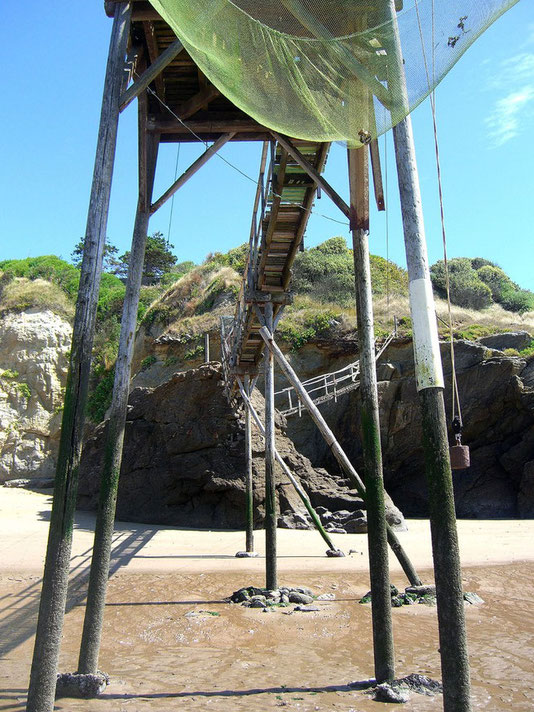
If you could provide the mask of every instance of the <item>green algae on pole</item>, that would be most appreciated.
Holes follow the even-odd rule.
[[[369,227],[369,157],[367,145],[357,149],[348,149],[349,182],[351,201],[351,226],[353,246],[356,302],[360,368],[361,421],[367,513],[369,564],[372,599],[373,642],[375,677],[378,683],[393,680],[395,676],[387,534],[386,526],[376,369],[371,280],[368,243]]]
[[[130,2],[116,3],[107,65],[96,154],[84,246],[84,250],[74,324],[71,354],[66,389],[54,493],[41,596],[27,702],[26,712],[51,712],[54,706],[58,660],[65,612],[77,486],[96,314],[105,239],[119,115],[119,99],[123,75],[131,10]]]
[[[145,250],[150,216],[150,202],[157,158],[158,137],[146,133],[147,100],[144,94],[139,100],[139,194],[124,301],[111,407],[106,436],[93,550],[86,607],[79,659],[78,673],[97,674],[103,622],[118,488],[121,465],[129,392],[132,360]]]
[[[277,510],[274,463],[275,459],[275,434],[274,381],[274,358],[271,351],[267,349],[265,357],[265,525],[266,547],[266,587],[269,591],[278,589],[277,574]],[[273,306],[271,302],[266,302],[264,309],[265,322],[270,334],[273,329]]]

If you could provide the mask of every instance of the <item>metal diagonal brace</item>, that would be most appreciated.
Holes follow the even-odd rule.
[[[156,202],[151,205],[150,213],[153,214],[183,185],[216,153],[234,136],[236,132],[232,132],[223,135],[198,158],[191,165],[171,186]]]
[[[259,332],[268,347],[272,352],[281,369],[298,394],[336,459],[356,490],[365,501],[366,497],[366,489],[360,477],[333,434],[320,412],[303,386],[298,377],[274,341],[273,335],[266,327],[262,327]],[[412,585],[420,585],[421,581],[413,566],[392,529],[390,525],[386,523],[388,542],[399,562],[408,579]]]
[[[177,39],[148,67],[138,80],[121,95],[119,105],[119,109],[121,112],[142,92],[146,89],[149,85],[174,58],[180,53],[183,48],[182,43]]]
[[[312,179],[332,200],[335,204],[344,214],[350,220],[350,208],[340,195],[334,189],[307,160],[289,138],[271,130],[271,133],[277,141],[292,157],[297,163]]]
[[[293,475],[291,471],[280,455],[277,449],[275,449],[275,459],[291,482],[311,517],[319,533],[329,547],[329,552],[336,552],[337,557],[343,554],[333,543],[324,528],[307,495]],[[250,411],[262,436],[265,436],[265,429],[245,390],[243,384],[238,376],[236,379],[244,402]]]

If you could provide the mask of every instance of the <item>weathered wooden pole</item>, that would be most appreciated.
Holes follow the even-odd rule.
[[[78,668],[79,673],[97,673],[106,597],[120,471],[121,467],[124,437],[138,308],[150,212],[150,204],[157,157],[158,137],[146,133],[146,121],[147,107],[146,94],[139,97],[139,197],[133,233],[125,296],[123,307],[118,354],[116,364],[112,400],[105,442],[103,467],[101,475],[99,504],[96,522],[94,543]]]
[[[272,335],[266,327],[262,327],[259,332],[274,356],[284,374],[295,390],[337,461],[351,483],[365,501],[367,496],[365,486],[346,454],[341,447],[315,404],[281,351],[275,342]],[[412,585],[420,585],[421,581],[406,553],[389,524],[387,524],[387,534],[388,542],[408,579]]]
[[[272,352],[268,349],[265,355],[265,506],[266,564],[266,589],[271,590],[278,589],[277,576],[277,509],[275,479],[275,418],[274,395],[274,360]],[[266,302],[264,309],[265,324],[271,335],[273,331],[273,307],[271,302]]]
[[[254,513],[253,490],[252,446],[251,417],[249,402],[245,400],[244,404],[245,408],[245,446],[246,468],[246,553],[254,553]],[[244,388],[248,399],[250,396],[250,378],[247,374],[245,378]]]
[[[470,678],[465,625],[464,604],[451,468],[450,463],[443,394],[444,384],[434,303],[428,264],[422,207],[411,121],[408,112],[408,101],[394,0],[387,0],[388,17],[392,30],[388,47],[388,83],[406,117],[398,122],[393,130],[408,271],[417,389],[420,395],[426,472],[429,488],[429,500],[443,684],[445,712],[470,712]]]
[[[369,148],[365,145],[356,149],[348,149],[348,159],[355,283],[360,371],[361,423],[367,510],[368,542],[372,604],[373,639],[375,678],[379,683],[394,679],[394,649],[392,627],[388,550],[385,510],[375,353],[374,324],[368,240],[369,232]]]
[[[210,361],[210,336],[208,331],[204,335],[204,358],[206,364]]]
[[[66,389],[51,519],[27,703],[27,712],[49,712],[54,706],[58,660],[65,610],[80,457],[99,289],[104,247],[119,114],[119,101],[131,10],[130,2],[116,3],[105,81],[98,139],[88,215],[78,297],[74,322],[71,354]]]
[[[323,526],[306,493],[300,485],[275,447],[275,458],[278,463],[294,487],[310,516],[315,526],[326,543],[329,547],[327,555],[336,557],[340,557],[344,556],[343,552],[334,546],[332,541]],[[265,429],[250,400],[251,388],[247,392],[238,377],[237,382],[244,401],[256,423],[262,435],[265,437]]]

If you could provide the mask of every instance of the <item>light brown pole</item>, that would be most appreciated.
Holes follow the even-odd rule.
[[[146,133],[147,100],[144,94],[139,99],[139,197],[134,227],[121,325],[118,354],[115,369],[114,385],[104,451],[104,461],[101,476],[99,504],[96,522],[94,543],[78,668],[79,673],[97,673],[106,597],[118,488],[122,457],[137,316],[150,212],[150,203],[157,159],[158,137]]]

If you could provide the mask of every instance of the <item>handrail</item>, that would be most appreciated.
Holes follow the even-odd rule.
[[[312,399],[315,404],[323,403],[333,399],[337,402],[339,396],[351,391],[359,386],[359,379],[360,365],[358,360],[338,370],[310,378],[302,383],[309,395],[323,391],[322,395],[319,395]],[[287,397],[288,407],[277,408],[283,415],[288,416],[298,413],[300,417],[304,408],[293,387],[289,386],[274,393],[274,397],[283,396]],[[394,331],[388,336],[375,355],[375,362],[381,357],[396,335]],[[297,404],[293,403],[293,393],[297,398]],[[343,385],[348,381],[348,385]]]

